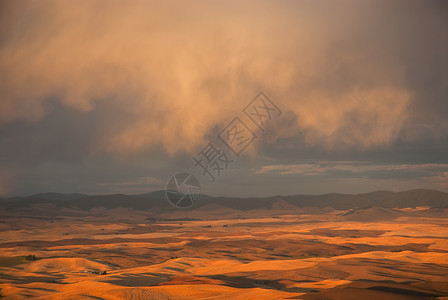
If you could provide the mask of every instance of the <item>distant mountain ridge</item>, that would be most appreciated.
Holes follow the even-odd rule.
[[[330,208],[341,210],[357,209],[370,207],[393,208],[402,208],[422,206],[427,206],[431,208],[448,208],[448,193],[433,190],[418,189],[400,192],[379,191],[361,194],[340,194],[334,193],[319,195],[300,195],[240,198],[228,197],[214,197],[203,195],[195,207],[200,209],[215,208],[225,208],[243,211],[258,209],[288,209],[308,207],[321,208]],[[65,208],[73,208],[83,210],[89,210],[93,208],[101,207],[112,209],[121,207],[142,210],[162,209],[163,211],[176,209],[166,201],[164,191],[157,191],[146,194],[132,195],[113,194],[107,195],[62,194],[56,193],[41,193],[25,197],[1,198],[0,207],[9,210],[17,210],[23,208],[31,209],[33,206],[44,205],[58,209]]]

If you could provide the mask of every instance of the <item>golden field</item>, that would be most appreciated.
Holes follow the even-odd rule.
[[[2,210],[0,249],[0,292],[4,299],[260,299],[434,299],[448,299],[448,227],[447,210],[426,207],[385,209],[375,207],[358,210],[307,209],[278,207],[240,211],[219,207],[207,206],[189,211],[168,211],[157,214],[126,208],[96,208],[86,211],[69,208],[61,209],[57,215],[48,216],[49,207],[42,206],[34,209],[43,213],[25,216],[6,210]],[[24,259],[29,254],[37,256],[35,261]]]

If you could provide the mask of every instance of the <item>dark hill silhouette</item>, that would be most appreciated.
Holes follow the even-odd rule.
[[[380,191],[362,194],[338,194],[334,193],[319,195],[302,195],[276,196],[260,198],[253,197],[245,198],[202,196],[196,207],[201,210],[211,206],[215,210],[221,207],[244,211],[259,209],[276,209],[297,207],[298,208],[310,207],[317,208],[330,208],[339,210],[360,209],[372,207],[389,208],[401,208],[423,206],[434,208],[448,208],[448,193],[432,190],[417,189],[403,192],[396,192]],[[65,208],[74,208],[82,210],[89,210],[100,206],[109,209],[122,207],[140,210],[161,210],[166,211],[175,209],[165,200],[164,191],[157,191],[146,194],[134,195],[113,194],[109,195],[94,195],[47,193],[43,193],[25,197],[1,198],[0,206],[9,210],[29,209],[37,205],[47,205],[56,209]]]

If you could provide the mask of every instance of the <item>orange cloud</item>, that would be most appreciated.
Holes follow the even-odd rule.
[[[337,21],[330,12],[319,12],[318,20],[308,14],[317,9],[308,2],[293,8],[272,1],[211,3],[207,1],[179,2],[134,1],[130,4],[119,1],[25,1],[4,3],[5,11],[1,19],[0,69],[2,76],[1,84],[0,121],[9,122],[19,119],[37,121],[47,114],[46,99],[55,98],[70,107],[88,113],[107,105],[120,107],[97,121],[96,137],[90,146],[92,152],[128,155],[161,146],[169,153],[193,152],[207,141],[207,133],[215,126],[223,126],[248,103],[259,89],[265,90],[281,108],[294,114],[298,120],[284,128],[277,127],[277,137],[291,137],[297,132],[304,132],[307,143],[331,148],[366,148],[386,146],[394,140],[408,114],[407,108],[412,95],[403,83],[401,68],[388,54],[374,58],[369,56],[371,45],[355,40],[343,47],[337,44],[339,40],[351,36],[345,30],[356,36],[361,35],[342,19],[357,18],[356,6],[341,14]],[[328,29],[324,32],[319,29],[324,26]]]

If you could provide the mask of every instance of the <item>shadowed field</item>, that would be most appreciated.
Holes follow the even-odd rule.
[[[44,299],[360,299],[448,299],[448,221],[445,208],[418,207],[413,209],[372,207],[354,210],[303,208],[286,209],[273,207],[237,211],[222,207],[205,206],[189,211],[167,211],[158,213],[128,208],[96,208],[85,210],[75,208],[60,210],[58,215],[48,216],[44,214],[20,215],[13,210],[3,209],[0,227],[0,294],[7,299],[19,299],[37,297]],[[37,256],[35,261],[24,259],[31,254]]]

